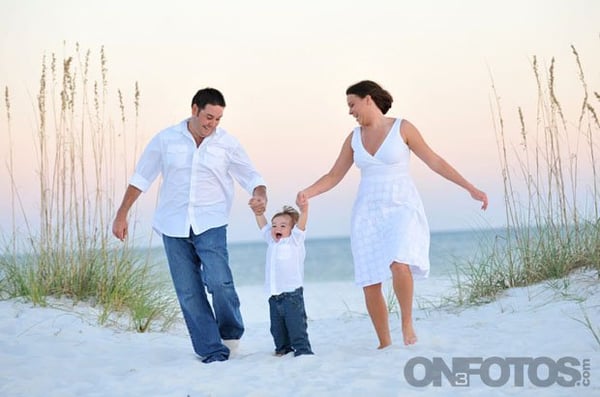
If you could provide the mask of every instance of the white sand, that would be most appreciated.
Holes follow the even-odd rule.
[[[495,302],[477,307],[454,310],[434,308],[447,287],[438,280],[429,280],[416,283],[415,324],[419,343],[408,348],[402,345],[398,319],[394,313],[390,317],[395,345],[382,351],[376,350],[377,341],[369,319],[365,314],[361,290],[350,283],[306,284],[305,295],[309,324],[309,334],[316,356],[274,358],[272,341],[269,331],[267,302],[260,286],[238,288],[246,326],[239,353],[226,362],[203,364],[194,355],[184,326],[180,323],[168,332],[135,333],[96,325],[95,309],[82,305],[72,307],[66,302],[54,302],[51,308],[34,307],[29,303],[13,300],[0,302],[0,397],[59,396],[180,396],[366,396],[459,395],[474,396],[491,395],[600,396],[600,346],[590,329],[581,323],[585,312],[600,336],[600,284],[592,272],[584,272],[556,282],[508,291]],[[470,375],[469,386],[453,386],[442,376],[441,386],[412,387],[403,373],[411,359],[440,357],[450,367],[454,357],[480,357],[485,360],[495,356],[505,359],[516,357],[533,358],[548,357],[554,361],[566,356],[590,360],[589,371],[575,365],[569,366],[582,376],[578,386],[564,387],[553,382],[549,387],[536,386],[530,381],[527,364],[524,368],[523,386],[513,386],[516,380],[515,367],[511,365],[509,378],[504,386],[494,387],[486,385],[479,374]],[[425,377],[425,368],[417,365],[412,373],[419,381]],[[538,379],[549,379],[548,366],[540,365]],[[487,373],[494,379],[500,378],[500,366],[494,365]],[[567,381],[573,381],[573,376],[558,372]],[[583,380],[590,381],[589,386],[582,386]]]

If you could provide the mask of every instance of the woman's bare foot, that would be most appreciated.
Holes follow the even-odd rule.
[[[416,343],[418,339],[411,322],[410,324],[404,325],[402,326],[402,330],[404,342],[405,345],[411,345]]]
[[[381,344],[376,348],[379,350],[384,349],[390,346],[391,346],[392,343],[390,342],[386,344]]]

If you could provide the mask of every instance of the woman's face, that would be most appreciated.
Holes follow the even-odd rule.
[[[349,94],[347,97],[347,103],[349,110],[349,114],[355,118],[360,125],[363,125],[364,120],[366,115],[367,97],[363,98],[353,94]]]

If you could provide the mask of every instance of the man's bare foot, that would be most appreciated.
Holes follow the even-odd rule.
[[[413,328],[412,324],[407,324],[409,325],[403,325],[402,330],[404,342],[405,345],[411,345],[416,343],[418,338]]]

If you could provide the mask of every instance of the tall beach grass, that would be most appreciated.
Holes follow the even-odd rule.
[[[156,275],[148,258],[138,254],[128,242],[120,243],[110,234],[116,203],[116,194],[122,194],[123,184],[131,170],[128,163],[130,144],[136,151],[137,129],[140,106],[140,91],[136,81],[128,104],[122,91],[113,92],[109,89],[107,56],[102,46],[95,62],[90,51],[83,52],[77,43],[73,54],[59,59],[54,53],[42,59],[39,87],[35,101],[35,121],[34,151],[28,155],[35,159],[39,199],[39,213],[34,217],[25,210],[21,194],[17,186],[14,156],[23,154],[13,152],[13,125],[10,89],[5,86],[6,131],[10,149],[7,166],[10,182],[12,221],[11,235],[3,236],[4,246],[0,261],[0,298],[23,297],[38,305],[46,305],[49,297],[65,298],[101,306],[99,322],[103,323],[116,317],[127,318],[130,327],[142,332],[152,328],[168,328],[178,313],[173,294],[165,294],[168,281]],[[130,241],[135,234],[135,222],[131,223]],[[18,219],[23,220],[24,228],[17,228]]]
[[[571,115],[563,108],[556,87],[559,78],[556,73],[557,63],[553,57],[546,71],[540,66],[537,57],[533,57],[531,66],[537,89],[537,102],[534,116],[529,117],[521,106],[509,115],[517,119],[518,130],[509,128],[498,90],[493,81],[491,105],[503,180],[506,228],[492,241],[484,241],[476,257],[469,259],[456,278],[459,303],[471,304],[488,301],[507,288],[525,286],[542,281],[564,277],[575,269],[584,268],[600,270],[600,239],[598,153],[600,126],[597,110],[600,104],[600,95],[588,87],[580,57],[575,47],[571,47],[574,63],[578,72],[576,77],[581,87],[582,96],[577,114]]]

